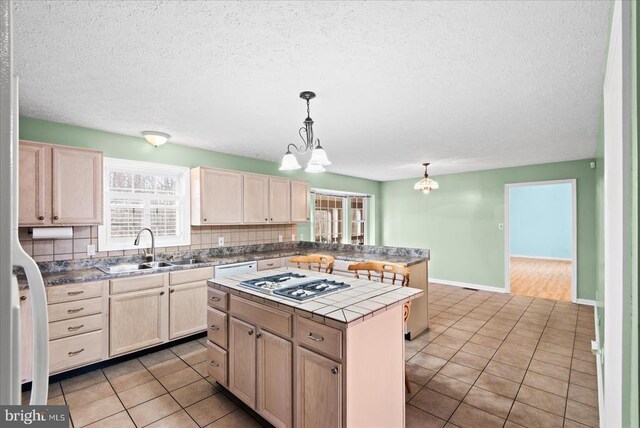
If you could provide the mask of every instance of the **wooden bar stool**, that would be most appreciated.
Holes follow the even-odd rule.
[[[386,277],[394,286],[398,280],[400,285],[408,288],[410,280],[410,269],[402,264],[376,261],[370,261],[362,263],[355,263],[348,266],[348,270],[354,271],[356,279],[360,279],[360,274],[366,271],[368,280],[372,280],[372,272],[379,274],[379,282],[384,283]],[[411,302],[409,301],[404,304],[403,320],[405,325],[409,317]],[[405,386],[408,393],[412,393],[408,377],[405,371]]]
[[[291,257],[290,262],[298,265],[296,267],[311,270],[316,270],[320,273],[323,268],[325,273],[332,274],[333,272],[335,258],[333,256],[318,254],[311,254],[313,255]]]

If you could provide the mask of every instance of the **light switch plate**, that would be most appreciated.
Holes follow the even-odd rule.
[[[96,246],[91,244],[89,245],[87,245],[87,255],[90,256],[94,256],[96,253]]]
[[[291,236],[291,240],[292,242],[296,241],[296,235],[294,232]]]
[[[218,245],[220,246],[224,246],[224,237],[219,237],[218,240]]]
[[[278,242],[283,242],[283,235],[278,235]]]

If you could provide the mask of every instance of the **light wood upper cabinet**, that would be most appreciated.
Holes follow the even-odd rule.
[[[24,141],[20,141],[19,147],[19,225],[42,225],[51,220],[51,205],[47,201],[51,201],[51,180],[48,178],[50,174],[51,152],[46,145]]]
[[[291,180],[291,222],[305,222],[309,221],[309,208],[308,204],[309,194],[309,190],[308,183],[304,181],[299,181]]]
[[[292,343],[261,329],[257,337],[258,350],[257,367],[257,411],[274,426],[280,428],[292,426],[293,401],[292,396],[292,370],[293,366]]]
[[[52,223],[57,225],[68,224],[97,224],[102,223],[103,211],[103,160],[102,153],[80,149],[55,146],[52,150]]]
[[[230,391],[251,407],[255,407],[256,400],[256,342],[255,338],[256,330],[255,326],[244,322],[232,317],[229,323],[229,383]]]
[[[206,311],[207,289],[206,282],[200,281],[169,287],[169,339],[173,339],[207,329],[207,315]]]
[[[297,388],[296,392],[298,413],[297,418],[297,427],[342,427],[342,365],[308,350],[298,347],[297,352],[298,363],[297,378]]]
[[[191,170],[191,207],[192,225],[225,224],[240,224],[243,220],[243,174],[239,172],[198,167]]]
[[[19,226],[70,225],[82,225],[101,224],[103,220],[103,157],[101,152],[90,150],[25,141],[20,141],[19,150],[19,184],[20,188],[19,207]]]
[[[164,290],[156,289],[118,295],[110,297],[110,312],[109,316],[110,334],[110,357],[161,343],[166,339],[166,321],[167,309],[166,296]]]
[[[249,174],[244,174],[244,191],[243,195],[244,203],[244,210],[243,221],[245,224],[258,223],[265,223],[269,222],[269,176]]]
[[[285,223],[291,221],[291,195],[290,180],[282,178],[270,177],[269,180],[269,200],[270,214],[269,218],[271,223]]]

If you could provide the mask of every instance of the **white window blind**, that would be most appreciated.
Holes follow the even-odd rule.
[[[140,228],[150,228],[154,233],[157,247],[190,245],[189,168],[110,158],[105,158],[104,169],[105,178],[104,201],[104,225],[99,228],[98,251],[106,251],[139,248],[132,244]],[[150,243],[149,235],[144,233],[140,248],[148,247]]]

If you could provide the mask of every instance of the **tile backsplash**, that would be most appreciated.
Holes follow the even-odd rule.
[[[279,242],[279,235],[283,235],[283,242],[291,242],[292,235],[297,233],[297,224],[281,224],[279,225],[252,225],[230,226],[191,226],[191,245],[176,247],[157,247],[156,252],[178,252],[212,248],[218,248],[218,237],[224,237],[224,247],[275,243]],[[73,226],[73,239],[33,240],[30,232],[31,228],[23,227],[19,228],[19,239],[26,252],[38,262],[84,259],[142,254],[145,250],[137,249],[103,252],[98,251],[94,256],[87,256],[87,245],[95,245],[98,249],[98,226]]]

